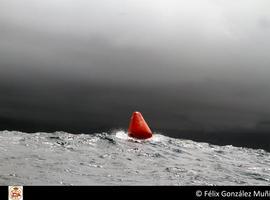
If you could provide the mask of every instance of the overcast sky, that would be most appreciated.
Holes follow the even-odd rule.
[[[29,102],[32,97],[25,95],[19,98],[18,93],[23,85],[28,85],[24,90],[27,94],[38,95],[37,91],[50,92],[49,96],[64,98],[74,91],[78,92],[76,84],[84,84],[89,86],[93,84],[108,85],[116,84],[128,88],[135,85],[139,87],[154,88],[146,92],[150,95],[155,89],[155,94],[150,99],[146,96],[139,100],[140,93],[135,97],[134,102],[122,93],[109,92],[99,92],[100,98],[107,98],[109,102],[104,102],[103,107],[110,107],[110,97],[119,104],[119,108],[124,110],[125,102],[131,108],[142,105],[148,105],[149,113],[157,113],[161,105],[163,113],[167,112],[168,116],[173,113],[184,112],[198,121],[207,119],[212,122],[216,120],[253,125],[262,120],[270,120],[270,77],[270,0],[120,0],[13,0],[0,0],[0,62],[1,116],[9,117],[13,111],[14,116],[19,117],[19,112],[9,102],[21,104],[22,108],[26,109],[23,102]],[[69,91],[55,89],[63,80],[73,84],[63,86]],[[14,96],[8,96],[10,84],[17,89]],[[75,98],[72,106],[70,101],[69,107],[75,107],[79,104]],[[164,98],[171,105],[167,108],[163,103]],[[100,103],[99,99],[92,99],[93,103]],[[101,113],[106,111],[97,109],[95,113]],[[43,100],[35,99],[37,105]],[[154,107],[153,101],[160,101]],[[52,104],[58,105],[56,99]],[[81,95],[87,95],[84,90]],[[115,112],[112,107],[109,112]],[[109,95],[120,94],[116,97]],[[183,101],[191,103],[186,105]]]
[[[269,64],[270,36],[270,2],[266,0],[239,0],[235,1],[221,0],[192,0],[188,1],[174,0],[98,0],[94,1],[78,0],[49,0],[45,1],[27,0],[0,0],[0,38],[1,74],[5,73],[5,64],[12,65],[16,72],[28,70],[33,71],[40,70],[50,73],[57,73],[88,79],[112,79],[118,81],[143,79],[144,80],[161,82],[186,81],[198,81],[210,79],[218,80],[260,82],[268,81],[268,76],[270,72]]]

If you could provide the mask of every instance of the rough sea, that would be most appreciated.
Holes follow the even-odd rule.
[[[110,133],[82,134],[72,134],[64,132],[45,133],[41,132],[32,134],[14,131],[0,131],[0,185],[251,185],[270,185],[270,153],[260,149],[253,149],[230,146],[220,146],[180,139],[171,138],[161,134],[154,134],[153,138],[144,141],[132,139],[128,137],[126,131],[118,130]]]

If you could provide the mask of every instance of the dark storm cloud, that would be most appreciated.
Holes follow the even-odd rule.
[[[85,132],[100,131],[112,128],[125,128],[128,123],[128,118],[132,111],[137,109],[145,113],[153,128],[175,136],[206,140],[214,135],[216,140],[236,143],[234,136],[244,134],[259,138],[264,142],[270,119],[268,103],[270,99],[269,63],[270,38],[269,34],[270,4],[267,0],[255,1],[247,0],[231,1],[197,0],[187,1],[141,0],[93,1],[51,0],[45,1],[27,0],[23,1],[11,0],[0,0],[0,84],[1,95],[0,120],[2,129],[17,129],[29,131],[48,130],[65,130],[73,132]],[[227,141],[222,131],[234,138]],[[248,137],[244,144],[251,141]]]

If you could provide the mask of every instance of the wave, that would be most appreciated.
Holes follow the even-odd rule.
[[[110,133],[80,134],[73,134],[65,132],[58,132],[50,133],[40,132],[31,134],[15,131],[0,131],[1,169],[0,184],[5,185],[21,184],[24,185],[248,185],[252,184],[259,185],[270,185],[270,154],[262,149],[252,149],[241,147],[236,147],[229,145],[221,146],[187,140],[171,138],[160,133],[147,140],[138,140],[128,137],[127,133],[123,130],[117,130]]]

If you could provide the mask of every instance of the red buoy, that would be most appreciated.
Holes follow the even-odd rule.
[[[141,113],[136,111],[137,112],[134,112],[131,118],[130,125],[129,123],[128,135],[131,137],[139,139],[146,139],[152,137],[152,132],[151,130],[145,121]]]

